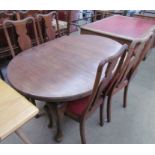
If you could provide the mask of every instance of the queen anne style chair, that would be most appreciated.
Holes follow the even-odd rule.
[[[95,10],[94,13],[94,21],[96,21],[96,20],[105,18],[109,15],[109,11],[107,10]]]
[[[115,75],[119,70],[123,61],[126,56],[127,52],[127,45],[123,45],[118,54],[100,62],[98,67],[94,84],[92,92],[90,96],[74,101],[69,102],[66,108],[66,110],[65,114],[75,120],[80,123],[80,129],[81,141],[82,143],[86,143],[85,132],[85,122],[89,116],[90,118],[91,114],[93,114],[98,107],[100,107],[100,124],[102,125],[102,118],[103,112],[101,109],[102,109],[102,105],[106,96],[107,92],[107,91],[111,90],[109,88],[113,82]]]
[[[39,45],[39,41],[36,27],[35,21],[33,17],[28,17],[22,20],[18,20],[16,21],[8,20],[4,21],[3,26],[3,27],[5,34],[9,47],[11,51],[12,56],[14,57],[16,53],[13,48],[13,45],[12,45],[10,37],[8,31],[8,27],[9,25],[13,25],[15,29],[17,36],[17,41],[21,51],[31,48],[36,43],[38,45]],[[28,24],[32,24],[31,23],[33,24],[33,29],[35,37],[35,41],[34,43],[28,34],[28,31],[27,30]]]
[[[46,41],[52,40],[56,38],[56,36],[59,36],[60,34],[58,21],[58,17],[57,12],[53,11],[54,12],[51,12],[47,14],[38,14],[37,17],[37,21],[39,32],[39,33],[41,40],[42,43]]]
[[[15,56],[17,52],[14,49],[12,44],[11,41],[8,31],[7,27],[11,25],[13,25],[15,29],[17,35],[17,39],[18,45],[20,49],[20,51],[23,51],[30,48],[36,44],[36,42],[38,46],[39,45],[39,41],[36,27],[35,21],[33,17],[28,17],[22,20],[18,20],[16,21],[8,20],[4,21],[3,26],[3,27],[7,41],[10,48],[11,53],[12,57],[16,57]],[[33,42],[28,34],[27,29],[27,25],[29,24],[33,24],[33,28],[35,36],[35,42]],[[33,104],[36,105],[35,101],[32,99],[30,99]]]
[[[21,95],[18,93],[12,88],[4,82],[5,81],[0,80],[0,99],[1,97],[0,104],[0,142],[6,138],[6,137],[14,132],[22,139],[24,143],[30,143],[30,142],[24,134],[21,129],[21,128],[25,123],[31,119],[38,113],[38,109],[34,106]]]
[[[0,40],[0,59],[6,58],[10,56],[11,55],[10,52],[7,42],[7,40],[6,40],[2,25],[5,20],[15,20],[14,13],[12,12],[13,13],[9,13],[5,11],[0,11],[0,37],[1,35]],[[8,28],[8,32],[11,37],[12,37],[12,41],[15,42],[14,37],[14,32],[12,28],[10,28],[12,27]]]
[[[107,108],[107,121],[110,122],[111,120],[111,112],[112,96],[124,88],[124,92],[123,107],[125,108],[127,105],[127,95],[128,89],[130,82],[133,78],[137,72],[137,70],[139,66],[142,61],[146,56],[150,49],[151,48],[152,48],[155,38],[155,36],[153,32],[150,32],[147,36],[142,39],[136,39],[130,44],[128,55],[123,63],[122,67],[119,71],[116,77],[117,79],[113,86],[111,91],[108,93]]]

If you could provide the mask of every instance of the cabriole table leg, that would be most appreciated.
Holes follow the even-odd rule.
[[[57,142],[61,142],[63,138],[62,124],[64,116],[65,108],[66,108],[66,104],[64,103],[48,103],[48,107],[49,106],[52,108],[55,115],[56,121],[57,132],[55,136],[55,139]]]

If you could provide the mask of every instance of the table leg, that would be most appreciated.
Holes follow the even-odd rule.
[[[50,106],[50,109],[51,107],[54,113],[56,118],[56,122],[57,132],[55,136],[55,140],[58,142],[61,142],[63,138],[62,125],[63,120],[64,116],[65,109],[66,107],[66,103],[48,103],[48,106]]]
[[[53,112],[51,108],[51,106],[48,106],[51,104],[46,104],[44,107],[45,110],[49,119],[49,122],[48,127],[51,128],[53,127],[53,118],[52,114]]]

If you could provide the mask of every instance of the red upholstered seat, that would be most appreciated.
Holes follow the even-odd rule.
[[[69,102],[66,110],[67,113],[73,113],[74,115],[81,116],[82,112],[84,111],[87,106],[89,102],[89,97],[91,96],[86,96],[88,97],[85,97],[81,99]]]

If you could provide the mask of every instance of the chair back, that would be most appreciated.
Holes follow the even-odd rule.
[[[97,109],[97,108],[103,101],[103,95],[105,95],[106,97],[107,91],[108,89],[112,82],[113,84],[115,77],[115,76],[120,69],[127,54],[127,50],[128,46],[127,45],[123,45],[119,52],[115,55],[105,60],[101,61],[98,67],[94,84],[93,88],[92,93],[89,99],[89,103],[87,107],[82,116],[82,119],[84,119],[86,118]]]
[[[58,34],[60,34],[58,21],[58,17],[57,12],[53,11],[54,12],[51,12],[47,14],[38,14],[37,17],[37,21],[39,32],[39,34],[42,42],[43,44],[44,40],[46,41],[55,39],[56,35],[56,30]],[[52,24],[52,22],[55,20],[57,28],[55,28]]]
[[[145,38],[146,41],[143,55],[142,54],[142,58],[143,60],[146,56],[147,54],[148,56],[148,52],[149,53],[151,49],[155,47],[155,32],[153,31],[154,32],[149,32],[149,33]]]
[[[4,23],[2,22],[7,19],[12,20],[13,20],[14,16],[14,14],[12,13],[8,13],[3,11],[1,12],[0,13],[0,23]]]
[[[11,40],[8,32],[8,28],[11,24],[14,27],[17,35],[17,41],[19,46],[21,50],[22,51],[28,49],[32,47],[32,41],[29,35],[28,34],[27,29],[27,25],[29,24],[33,24],[33,29],[35,36],[35,40],[37,44],[38,45],[39,45],[39,41],[36,27],[35,21],[33,17],[28,17],[22,20],[18,20],[16,21],[8,20],[4,21],[3,26],[3,27],[7,41],[11,51],[11,53],[13,57],[15,56],[15,52],[12,46]]]
[[[113,87],[118,89],[124,87],[122,86],[131,79],[135,74],[137,70],[137,69],[142,61],[143,60],[150,49],[152,45],[153,39],[154,41],[154,36],[153,32],[150,32],[147,36],[141,39],[135,39],[131,44],[129,48],[128,54],[123,63],[122,67],[119,71],[117,75],[116,81]]]
[[[149,32],[148,35],[145,36],[141,42],[142,42],[143,45],[144,43],[142,51],[139,55],[139,59],[137,55],[137,60],[136,58],[135,63],[134,70],[136,70],[140,64],[145,58],[153,47],[155,42],[155,34],[153,32]]]
[[[26,11],[20,11],[16,12],[17,19],[19,20],[29,17],[34,17],[35,18],[37,14],[39,14],[43,12],[40,10],[28,10]]]
[[[11,55],[8,45],[7,41],[5,37],[4,31],[2,27],[3,22],[6,20],[15,20],[14,12],[10,13],[12,12],[8,13],[7,11],[0,11],[0,60],[2,57],[2,59],[7,57]],[[14,42],[13,37],[14,39],[13,35],[14,37],[14,32],[13,28],[10,27],[9,29],[8,27],[9,35],[12,36],[12,42]]]
[[[155,17],[147,15],[139,14],[134,14],[133,17],[138,18],[150,20],[155,20]]]
[[[72,32],[72,28],[73,29],[71,25],[72,25],[73,21],[76,21],[75,17],[77,12],[77,9],[76,11],[74,10],[75,11],[71,10],[61,10],[57,11],[58,15],[58,19],[62,21],[67,22],[67,28],[65,29],[61,29],[59,25],[60,34],[62,35],[66,34],[68,35]]]

